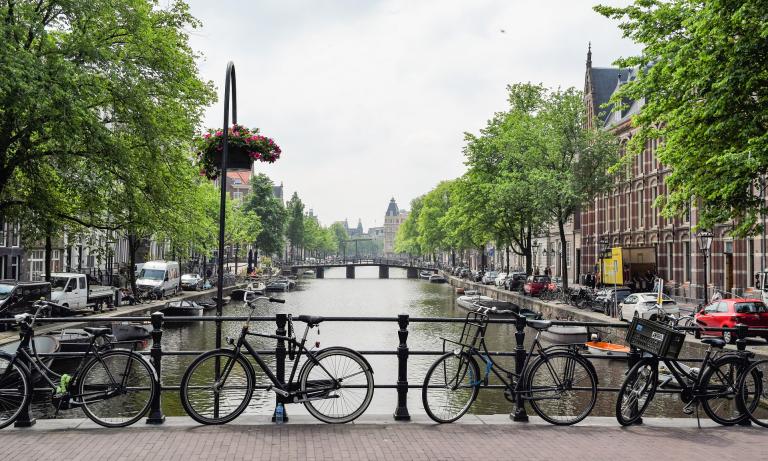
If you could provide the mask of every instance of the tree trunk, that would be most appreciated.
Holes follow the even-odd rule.
[[[526,231],[525,242],[526,244],[524,249],[526,261],[526,274],[531,275],[533,272],[533,265],[531,249],[532,235],[532,229],[530,225],[528,225]]]
[[[506,251],[506,273],[509,274],[510,272],[510,249],[509,245],[506,245],[505,249]]]
[[[136,284],[136,276],[135,272],[136,262],[136,253],[138,249],[138,238],[133,234],[128,234],[128,245],[130,266],[128,271],[129,281],[134,298],[138,299],[138,294]]]
[[[562,269],[562,278],[563,290],[567,290],[568,286],[568,279],[567,256],[567,245],[565,232],[564,227],[564,222],[562,219],[558,219],[558,226],[561,246],[560,262]]]
[[[44,260],[45,268],[45,281],[50,283],[51,279],[51,267],[52,245],[52,240],[51,235],[52,231],[50,223],[46,223],[45,246],[45,262]]]

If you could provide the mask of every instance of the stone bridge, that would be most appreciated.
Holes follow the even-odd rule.
[[[324,278],[324,273],[325,269],[336,267],[346,267],[346,277],[351,279],[355,278],[355,267],[375,266],[379,266],[379,277],[384,279],[389,278],[389,268],[401,268],[406,270],[407,274],[407,278],[419,278],[419,271],[428,271],[435,274],[438,272],[438,268],[434,266],[413,261],[398,259],[374,258],[356,258],[352,259],[340,259],[331,261],[305,262],[295,263],[290,265],[290,270],[296,276],[300,270],[306,270],[310,269],[314,271],[317,278]]]

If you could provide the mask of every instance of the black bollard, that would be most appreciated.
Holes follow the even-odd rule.
[[[164,314],[161,312],[155,312],[151,314],[151,321],[153,328],[152,335],[152,345],[150,353],[151,361],[156,373],[155,377],[156,381],[157,391],[153,398],[150,408],[149,414],[146,420],[146,424],[163,424],[165,420],[165,416],[162,411],[161,404],[162,386],[161,371],[162,349],[162,339]]]
[[[515,352],[515,371],[517,375],[517,379],[522,379],[523,370],[525,365],[526,357],[526,352],[524,344],[525,334],[525,328],[527,323],[525,317],[517,314],[515,324],[516,331],[515,334],[516,345]],[[525,409],[523,396],[519,394],[516,396],[515,407],[510,417],[513,421],[520,422],[527,422],[529,419]]]
[[[275,350],[276,364],[275,370],[276,372],[276,377],[279,383],[284,384],[285,382],[285,361],[287,353],[286,352],[285,341],[282,339],[278,339]],[[275,334],[278,336],[286,336],[287,332],[286,328],[287,322],[287,314],[276,314],[276,322],[277,328]],[[288,415],[284,405],[291,402],[276,393],[276,406],[272,416],[272,422],[277,422],[276,413],[278,404],[283,404],[283,421],[288,423]]]
[[[398,324],[399,328],[398,333],[399,343],[397,351],[398,363],[397,398],[397,406],[393,415],[395,421],[409,421],[411,418],[407,406],[408,381],[407,376],[407,363],[409,354],[409,350],[407,345],[409,316],[408,314],[400,314],[398,317]]]

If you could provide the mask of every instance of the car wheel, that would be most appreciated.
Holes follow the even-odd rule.
[[[722,334],[722,338],[726,343],[730,344],[734,344],[736,339],[732,332],[728,331],[724,331]]]

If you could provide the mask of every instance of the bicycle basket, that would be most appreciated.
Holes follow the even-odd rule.
[[[630,325],[627,333],[626,340],[629,345],[662,358],[675,359],[677,358],[683,345],[685,337],[685,333],[677,331],[666,325],[655,321],[644,319],[640,317],[635,317]]]
[[[475,312],[468,313],[459,339],[456,343],[461,346],[463,351],[466,348],[477,348],[484,336],[487,323],[489,316],[486,314]]]

